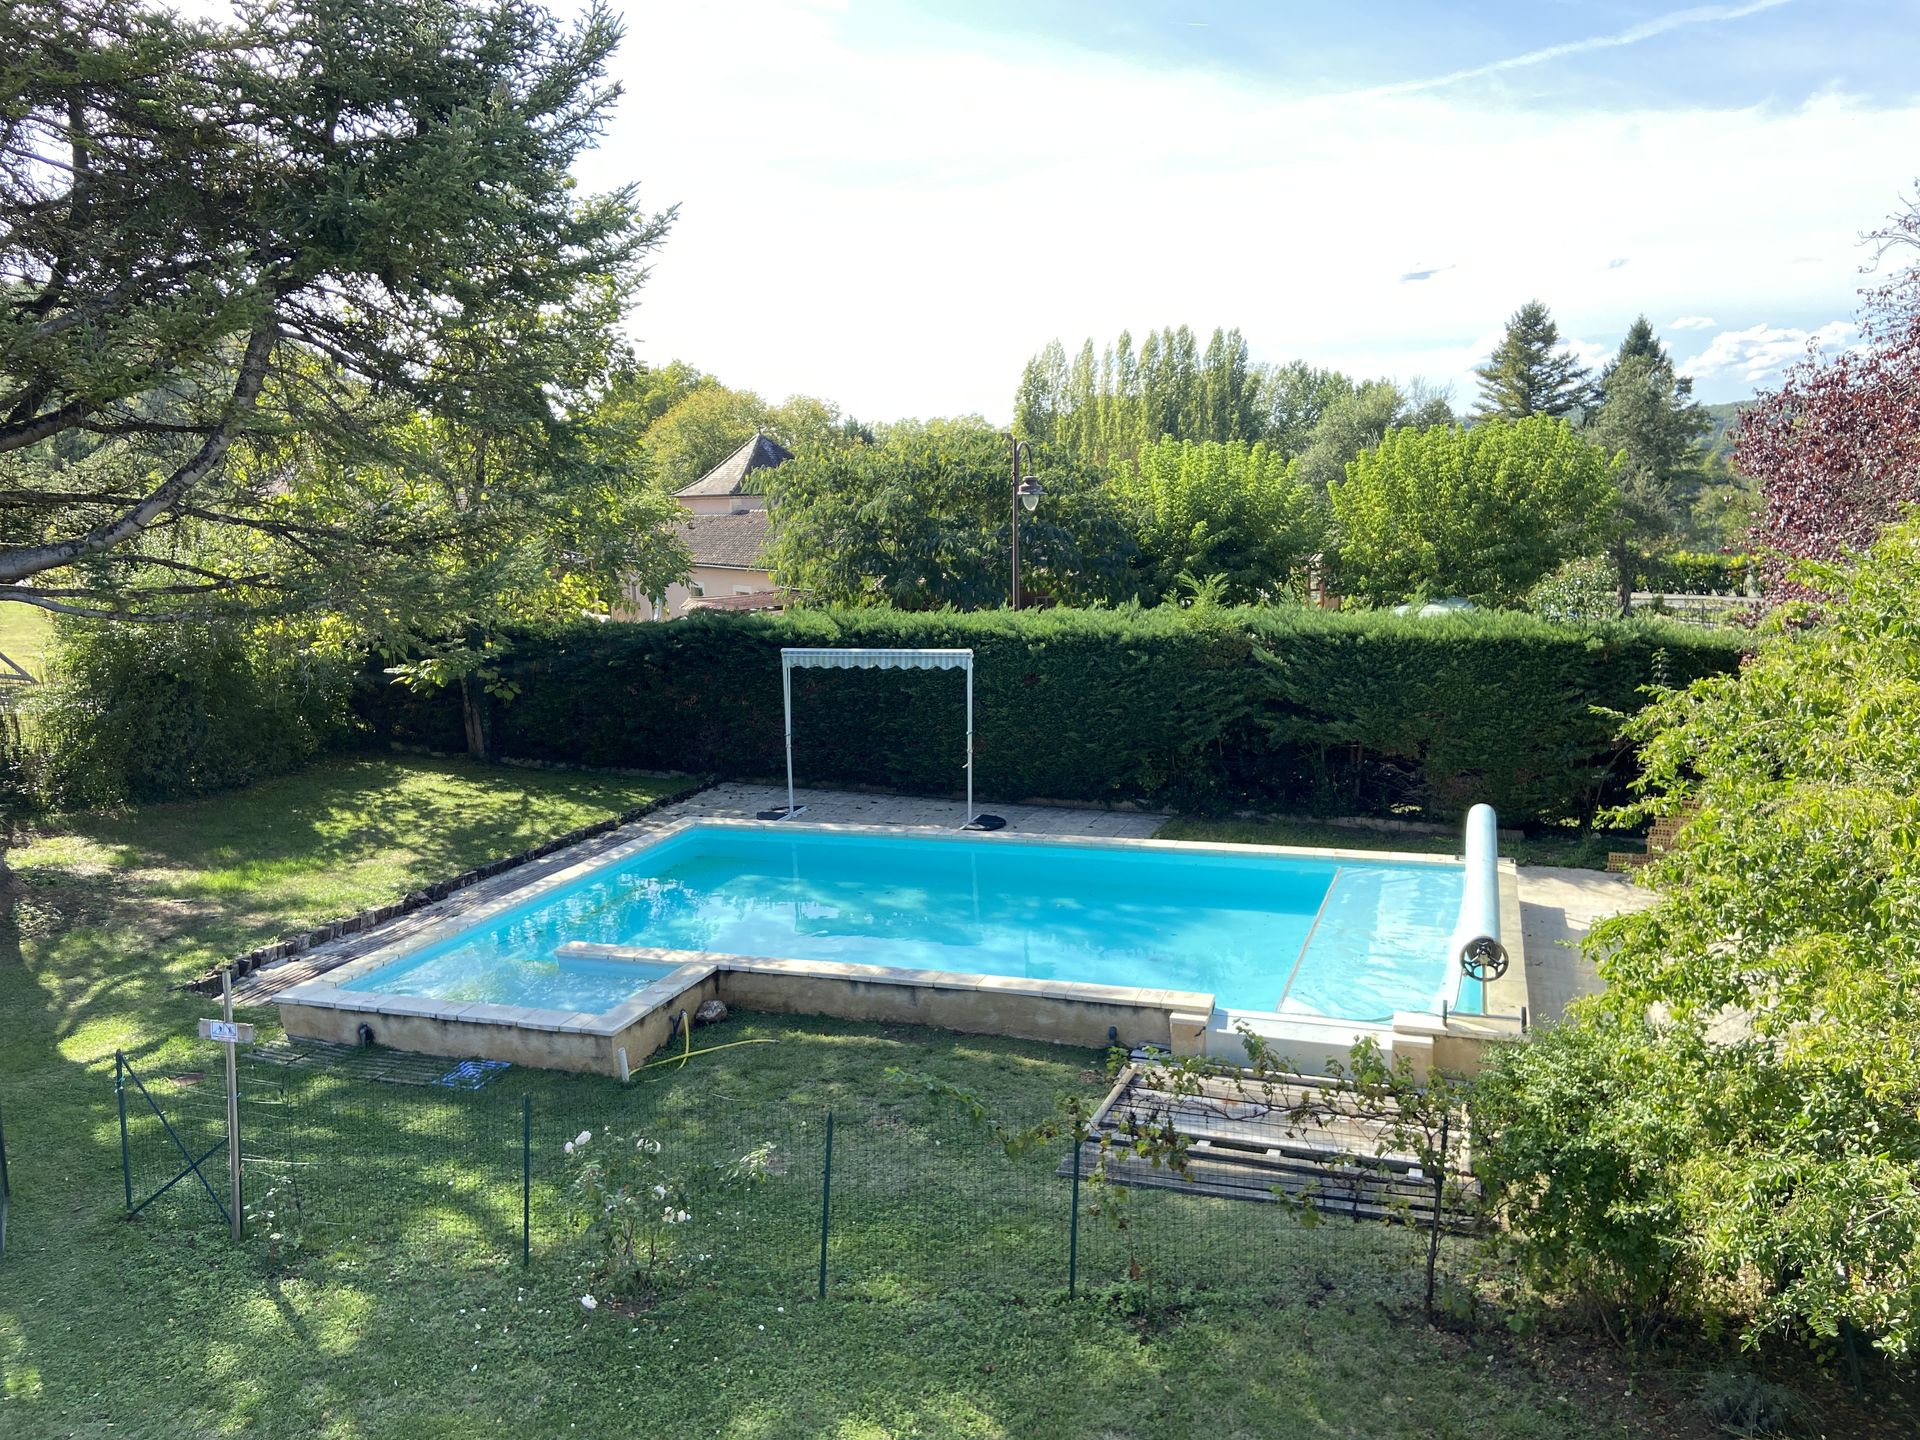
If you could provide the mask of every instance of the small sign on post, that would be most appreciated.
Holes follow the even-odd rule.
[[[197,1023],[200,1038],[231,1044],[253,1044],[255,1027],[252,1023],[203,1018]]]

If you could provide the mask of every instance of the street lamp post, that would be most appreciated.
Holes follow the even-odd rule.
[[[1044,491],[1040,481],[1030,472],[1022,474],[1022,459],[1031,459],[1027,442],[1019,440],[1009,433],[1011,494],[1011,606],[1015,611],[1021,607],[1019,529],[1021,511],[1034,512]]]

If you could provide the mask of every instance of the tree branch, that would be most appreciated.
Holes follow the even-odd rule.
[[[74,400],[57,409],[22,422],[0,426],[0,454],[29,446],[64,431],[96,408],[90,401]]]
[[[195,456],[139,502],[118,517],[82,535],[50,544],[0,548],[0,583],[20,580],[125,542],[136,535],[161,512],[177,502],[221,463],[231,441],[230,424],[240,414],[252,410],[266,379],[268,362],[277,332],[270,317],[263,320],[251,335],[239,367],[225,425],[202,445]]]

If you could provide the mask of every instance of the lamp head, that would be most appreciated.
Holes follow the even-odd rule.
[[[1045,490],[1037,478],[1030,475],[1022,478],[1015,492],[1024,510],[1029,513],[1034,513]]]

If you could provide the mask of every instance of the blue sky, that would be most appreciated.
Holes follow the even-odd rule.
[[[630,327],[647,359],[681,358],[769,396],[819,394],[866,418],[978,412],[1004,420],[1022,361],[1044,343],[1174,324],[1240,326],[1259,360],[1307,359],[1360,373],[1454,384],[1458,403],[1472,399],[1471,368],[1526,299],[1544,299],[1583,355],[1598,359],[1644,311],[1711,400],[1749,395],[1808,345],[1847,345],[1865,255],[1858,236],[1900,206],[1920,171],[1920,5],[1910,0],[1728,0],[1724,3],[1359,3],[980,0],[944,5],[886,0],[628,0],[619,73],[628,90],[606,144],[582,168],[588,185],[637,179],[649,204],[682,208]]]

